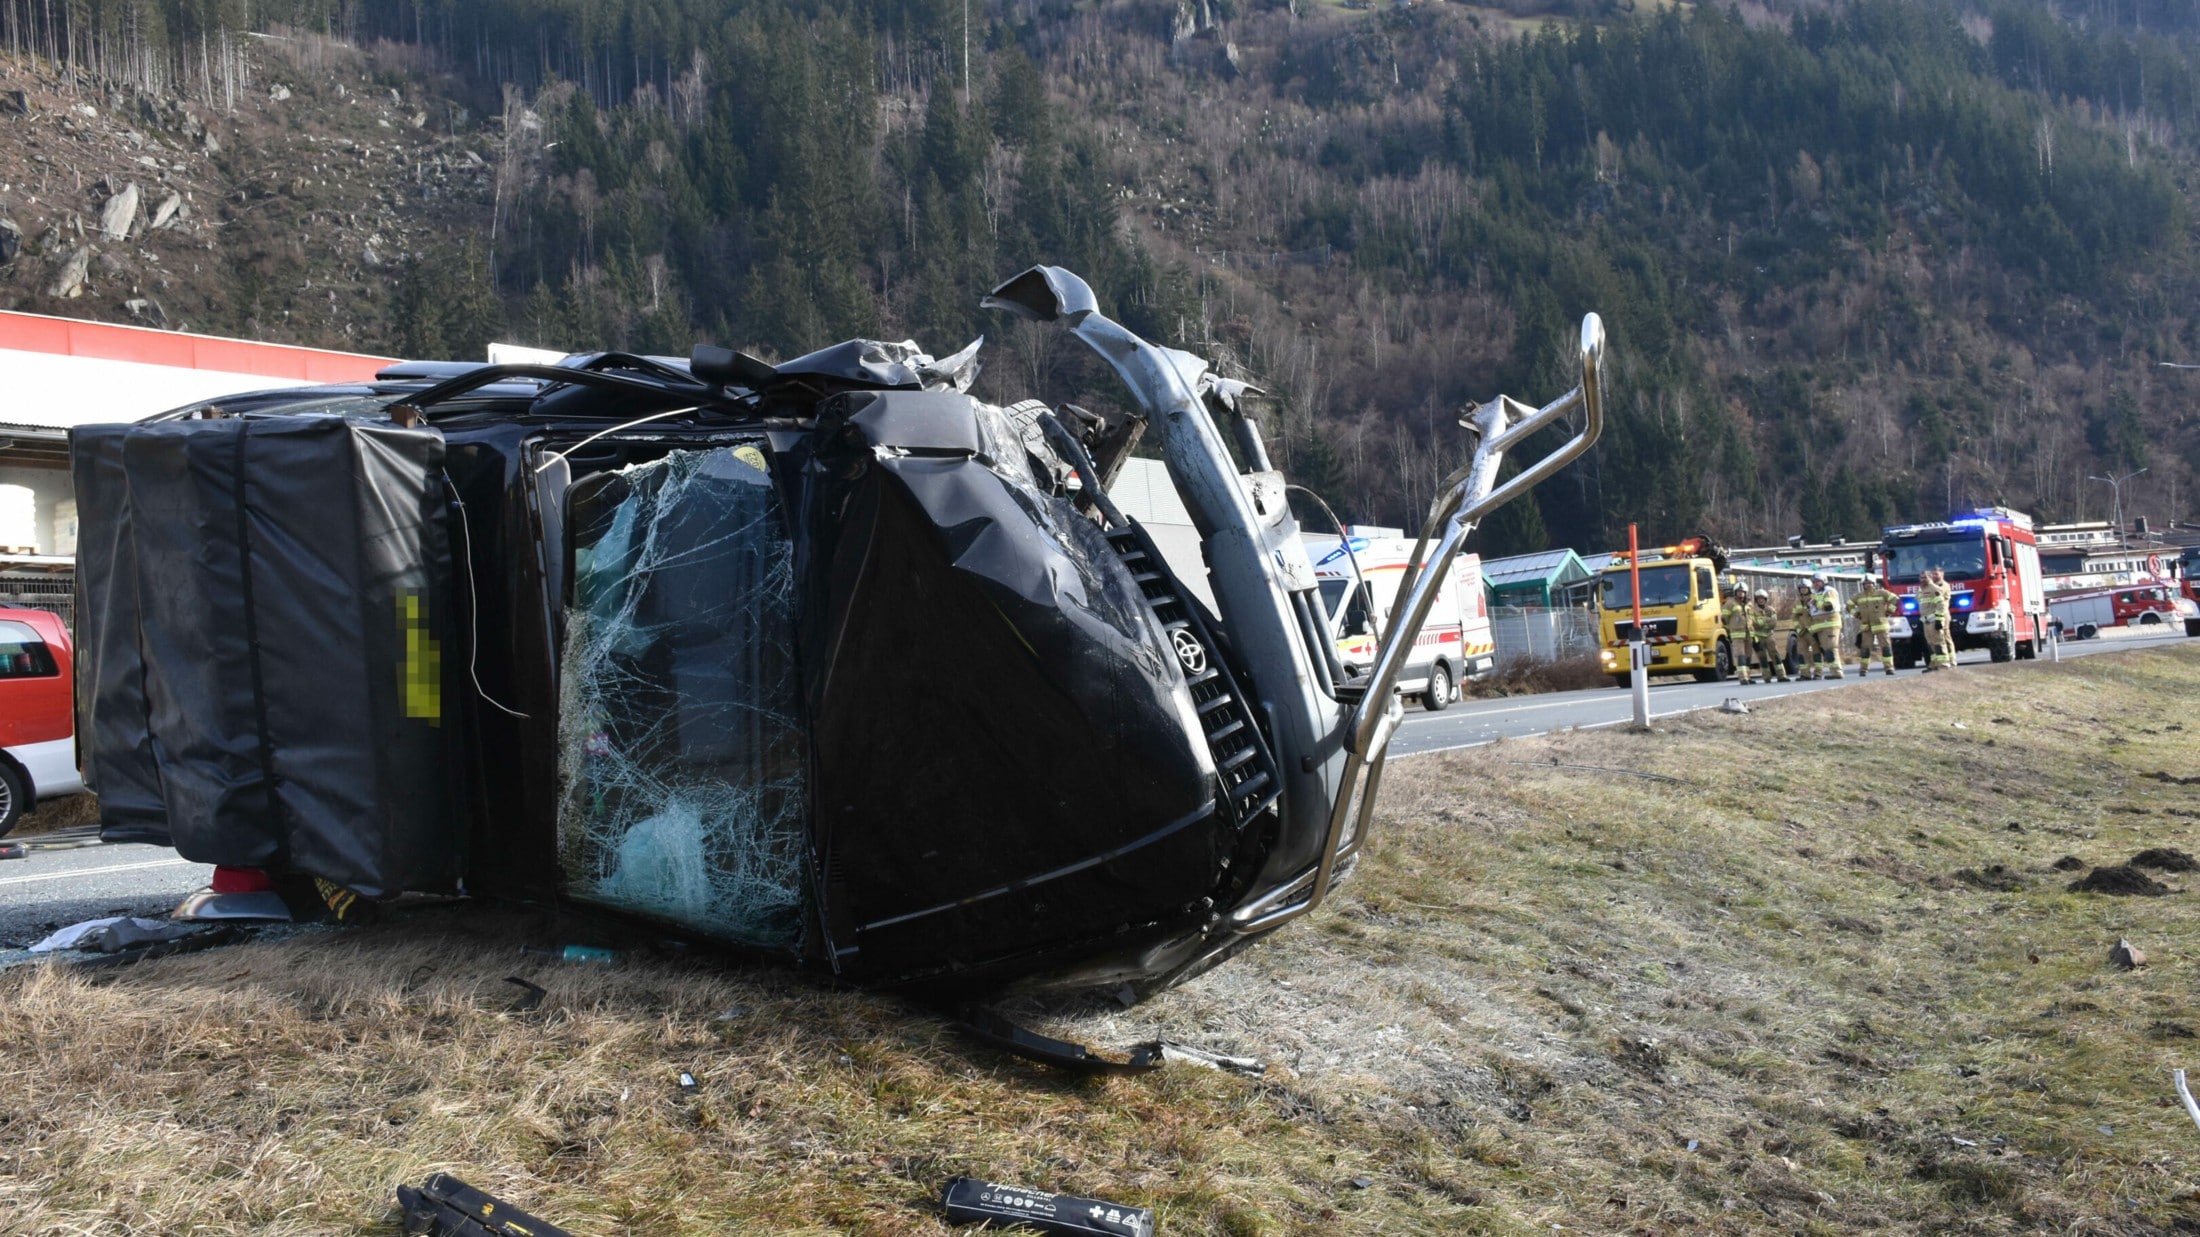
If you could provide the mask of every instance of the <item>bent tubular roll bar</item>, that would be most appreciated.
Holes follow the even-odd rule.
[[[1403,707],[1394,693],[1400,674],[1433,606],[1449,564],[1479,521],[1583,454],[1601,435],[1604,411],[1602,372],[1605,335],[1600,317],[1592,312],[1582,320],[1579,344],[1580,385],[1538,410],[1501,394],[1460,421],[1480,437],[1472,462],[1450,476],[1421,533],[1398,590],[1405,602],[1395,608],[1380,639],[1378,656],[1365,692],[1343,727],[1347,754],[1344,777],[1335,795],[1319,863],[1309,883],[1298,882],[1236,912],[1233,928],[1242,935],[1265,931],[1314,910],[1327,895],[1339,864],[1353,855],[1365,839],[1391,739],[1403,718]],[[1582,427],[1572,438],[1499,487],[1494,484],[1506,448],[1570,415],[1578,407],[1586,413]],[[1303,888],[1304,899],[1291,900]]]

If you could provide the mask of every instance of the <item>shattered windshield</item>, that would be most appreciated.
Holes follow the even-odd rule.
[[[1921,542],[1898,542],[1891,545],[1887,553],[1888,579],[1892,582],[1917,582],[1926,570],[1938,569],[1955,578],[1974,578],[1984,574],[1984,546],[1981,537],[1974,535],[1964,539]]]
[[[1686,605],[1691,601],[1689,569],[1684,563],[1640,568],[1643,597],[1641,604],[1646,607]],[[1631,609],[1634,603],[1629,571],[1623,568],[1606,571],[1601,580],[1600,600],[1604,610]]]
[[[791,946],[799,941],[805,771],[794,646],[792,552],[759,448],[672,451],[662,459],[583,478],[571,490],[573,581],[560,710],[560,861],[572,894],[754,944]]]

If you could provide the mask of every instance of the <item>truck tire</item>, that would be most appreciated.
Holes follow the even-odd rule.
[[[1914,669],[1921,661],[1921,642],[1913,637],[1892,642],[1892,647],[1895,667],[1903,670]]]
[[[2033,660],[2037,658],[2038,650],[2038,640],[2025,640],[2017,643],[2015,653],[2018,660]]]
[[[2186,636],[2192,638],[2200,638],[2200,618],[2189,618],[2184,621],[2184,628]]]
[[[1452,672],[1448,663],[1440,660],[1431,667],[1426,688],[1421,697],[1423,708],[1429,712],[1440,712],[1447,708],[1456,696]]]
[[[22,815],[30,807],[28,782],[7,758],[0,757],[0,837],[11,831]]]
[[[1988,639],[1987,646],[1991,661],[1997,663],[2004,663],[2013,660],[2015,655],[2013,636],[2005,632]]]
[[[2138,621],[2141,626],[2148,626],[2159,625],[2162,620],[2158,612],[2149,611],[2142,614]]]

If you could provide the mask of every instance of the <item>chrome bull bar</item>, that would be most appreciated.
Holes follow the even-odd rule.
[[[1348,758],[1335,796],[1319,861],[1311,873],[1232,913],[1232,928],[1242,936],[1266,931],[1313,910],[1325,899],[1339,867],[1355,856],[1367,833],[1391,740],[1403,719],[1403,706],[1395,693],[1396,683],[1436,599],[1446,571],[1431,565],[1448,565],[1479,521],[1583,454],[1600,437],[1603,421],[1602,366],[1606,335],[1600,318],[1592,312],[1582,320],[1579,346],[1581,384],[1539,410],[1501,394],[1460,421],[1480,438],[1472,461],[1447,478],[1401,580],[1399,595],[1408,600],[1393,611],[1364,694],[1341,728]],[[1586,412],[1582,427],[1572,438],[1502,485],[1494,484],[1506,448],[1570,415],[1578,407]]]

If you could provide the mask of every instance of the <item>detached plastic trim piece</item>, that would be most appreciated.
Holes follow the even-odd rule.
[[[1105,1201],[988,1182],[976,1178],[956,1177],[947,1184],[942,1201],[949,1223],[977,1223],[987,1227],[1016,1227],[1076,1237],[1150,1237],[1155,1232],[1152,1211]]]
[[[426,1234],[435,1237],[570,1237],[567,1231],[508,1205],[448,1174],[434,1174],[417,1189],[399,1185],[396,1196],[403,1211],[403,1232],[412,1235]]]

